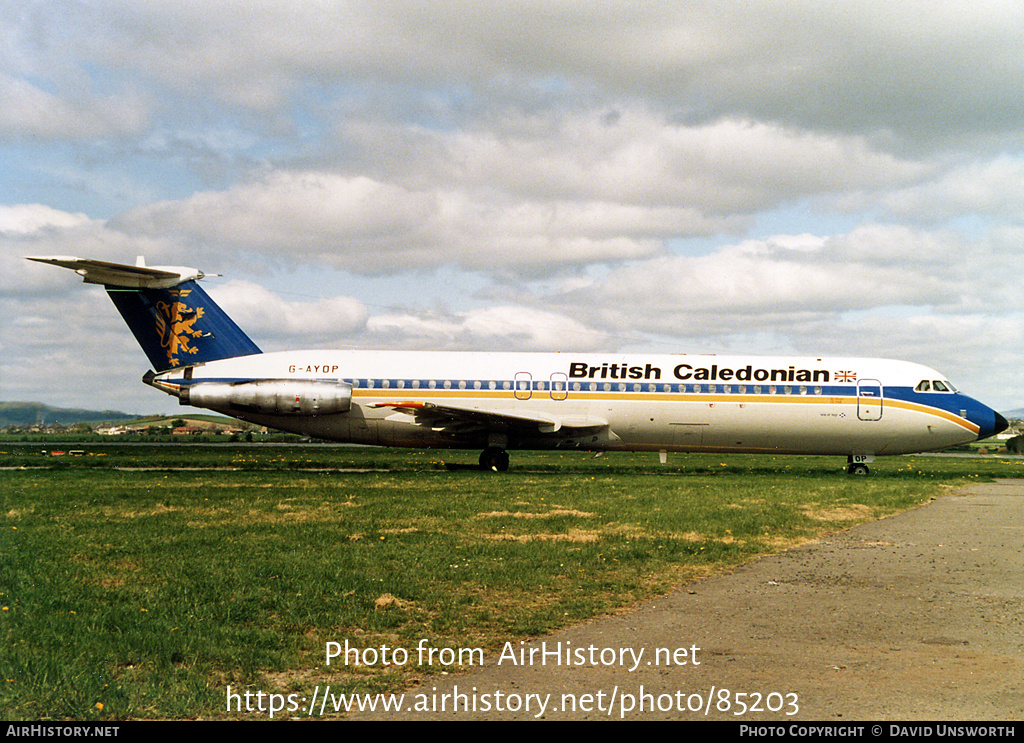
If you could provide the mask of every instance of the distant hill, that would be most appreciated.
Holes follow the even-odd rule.
[[[122,421],[133,420],[143,417],[116,411],[96,411],[81,409],[72,409],[58,408],[35,402],[0,402],[0,427],[15,425],[53,424],[72,425],[78,423],[92,423],[110,421]]]
[[[1024,408],[1003,412],[1002,413],[1006,418],[1011,419],[1024,419]]]

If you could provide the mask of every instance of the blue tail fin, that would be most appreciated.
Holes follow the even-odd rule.
[[[147,267],[142,260],[135,266],[61,256],[29,258],[33,260],[72,269],[84,277],[84,281],[103,285],[157,372],[222,359],[261,353],[260,349],[209,297],[196,281],[204,275],[194,269],[174,266]]]
[[[225,358],[262,353],[248,337],[209,297],[194,280],[169,289],[128,289],[106,286],[109,295],[157,372]]]

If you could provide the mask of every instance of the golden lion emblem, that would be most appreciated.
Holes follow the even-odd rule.
[[[177,357],[181,353],[196,354],[199,350],[190,344],[190,339],[200,337],[205,333],[194,328],[194,324],[205,315],[204,308],[190,308],[181,301],[191,290],[173,290],[168,293],[172,296],[172,302],[157,302],[157,330],[161,337],[161,345],[166,350],[170,366],[176,366],[181,363]]]

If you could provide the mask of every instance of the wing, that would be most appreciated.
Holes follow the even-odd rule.
[[[373,404],[375,408],[385,407],[394,409],[396,413],[387,419],[417,425],[430,426],[433,430],[454,433],[466,433],[473,429],[502,430],[515,429],[544,434],[553,434],[560,431],[564,434],[581,435],[600,430],[608,426],[607,420],[590,416],[570,415],[564,416],[535,412],[503,410],[447,405],[416,401],[396,401]]]

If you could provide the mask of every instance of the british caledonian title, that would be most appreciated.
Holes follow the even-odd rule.
[[[675,365],[672,371],[673,377],[678,380],[691,381],[790,382],[830,382],[830,372],[823,369],[811,369],[797,368],[791,365],[783,368],[761,368],[750,364],[736,368],[713,364],[709,366],[696,366],[686,363]],[[614,363],[604,363],[598,366],[582,362],[570,362],[568,378],[579,379],[662,380],[662,369],[648,362],[645,366]]]

